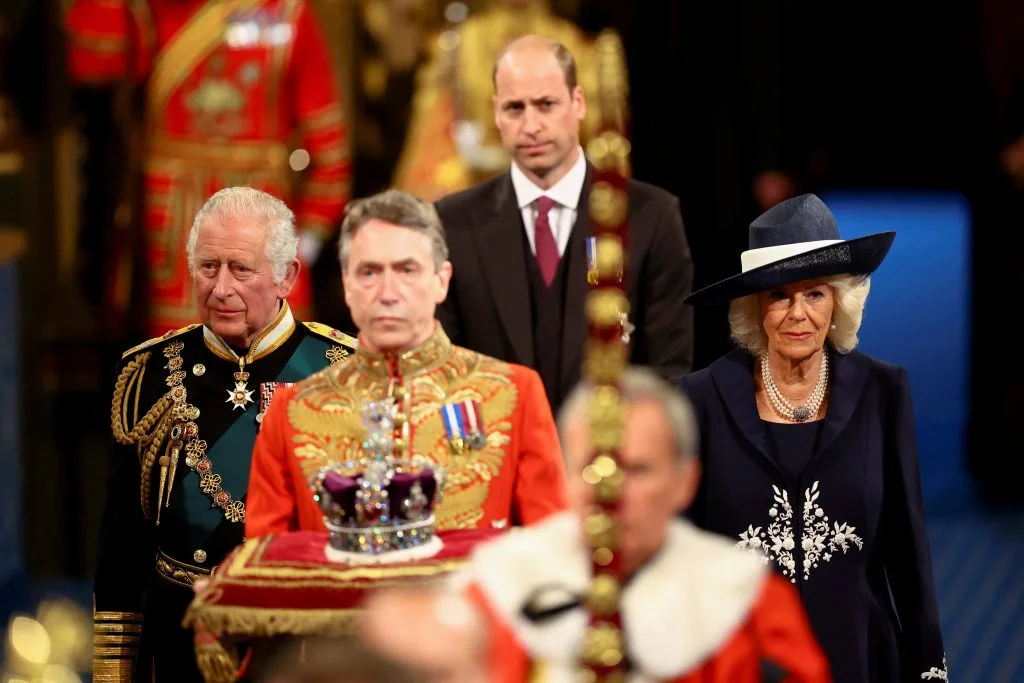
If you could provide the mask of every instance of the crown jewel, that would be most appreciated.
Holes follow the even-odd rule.
[[[394,562],[432,555],[440,548],[440,541],[434,534],[434,508],[439,503],[444,482],[444,471],[423,458],[416,457],[406,460],[395,457],[393,438],[398,407],[392,397],[363,405],[362,416],[367,432],[363,445],[363,458],[324,466],[311,478],[310,485],[324,515],[324,522],[329,532],[328,555],[333,559],[355,564]]]

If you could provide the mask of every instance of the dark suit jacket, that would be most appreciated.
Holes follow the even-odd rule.
[[[454,343],[500,359],[534,368],[535,364],[528,277],[525,265],[529,251],[522,236],[525,230],[509,172],[439,201],[437,207],[446,231],[454,273],[447,299],[436,314]],[[692,311],[682,303],[692,286],[692,263],[677,198],[660,189],[640,182],[629,181],[628,297],[630,304],[630,322],[636,326],[631,336],[631,363],[648,366],[674,383],[691,369],[693,344]],[[578,208],[578,217],[565,252],[568,279],[561,355],[562,381],[552,394],[563,399],[580,378],[583,346],[588,330],[583,306],[588,289],[586,278],[586,238],[591,235],[587,206],[593,171],[589,166]]]
[[[912,406],[906,370],[854,351],[844,356],[830,351],[832,375],[827,412],[814,454],[797,479],[780,469],[766,427],[759,417],[755,401],[752,356],[738,349],[683,379],[681,386],[696,408],[705,476],[690,514],[698,525],[733,539],[751,552],[768,554],[766,561],[793,581],[800,592],[816,634],[831,663],[836,683],[922,680],[921,674],[945,666],[920,489]]]

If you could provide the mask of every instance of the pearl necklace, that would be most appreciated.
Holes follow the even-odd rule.
[[[760,360],[762,379],[766,393],[776,411],[785,418],[795,422],[803,422],[816,416],[824,399],[827,390],[828,362],[827,353],[823,351],[818,381],[807,401],[804,405],[794,407],[781,393],[772,378],[766,353],[761,355]]]

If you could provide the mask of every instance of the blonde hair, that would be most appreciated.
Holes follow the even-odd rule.
[[[870,288],[870,276],[844,274],[825,281],[833,290],[835,295],[833,313],[828,338],[837,352],[844,354],[853,350],[858,343],[858,332],[861,325],[866,301]],[[767,350],[768,338],[764,330],[758,293],[731,300],[728,317],[731,337],[736,344],[758,357]]]

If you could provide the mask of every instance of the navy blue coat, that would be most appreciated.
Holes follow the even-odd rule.
[[[795,584],[802,597],[815,634],[829,658],[836,683],[869,683],[947,680],[921,496],[912,406],[906,370],[855,351],[841,356],[830,349],[831,381],[826,417],[815,452],[797,479],[786,475],[773,458],[768,433],[756,410],[753,357],[738,349],[683,379],[680,385],[695,407],[700,429],[703,475],[701,487],[689,513],[698,526],[734,539],[739,546],[759,555]]]

